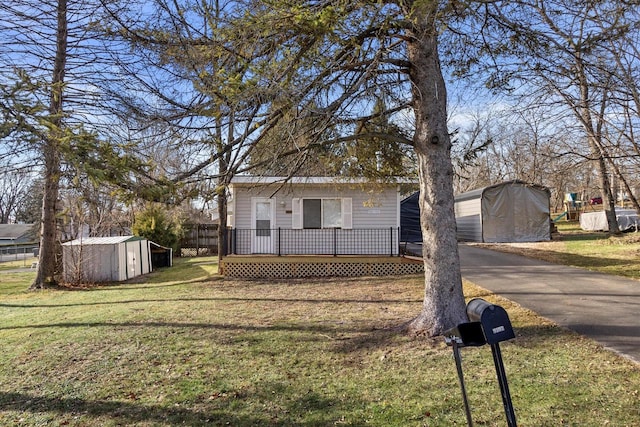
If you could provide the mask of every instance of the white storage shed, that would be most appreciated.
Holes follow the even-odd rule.
[[[142,237],[132,236],[118,236],[116,237],[94,237],[78,239],[63,243],[63,281],[72,283],[85,282],[91,283],[117,281],[123,281],[152,271],[152,264],[150,246],[150,242]]]
[[[551,239],[550,204],[550,191],[546,187],[515,180],[501,183],[464,193],[455,197],[455,210],[458,240],[493,243],[547,241]]]

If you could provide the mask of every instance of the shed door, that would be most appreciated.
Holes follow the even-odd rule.
[[[126,242],[125,247],[126,247],[127,261],[127,279],[141,275],[141,260],[138,240],[133,242]]]
[[[252,198],[252,219],[251,242],[251,249],[252,253],[274,253],[275,243],[275,200],[267,198]]]

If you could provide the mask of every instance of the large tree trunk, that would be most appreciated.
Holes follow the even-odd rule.
[[[219,222],[218,227],[218,264],[220,269],[222,265],[222,258],[228,254],[231,243],[229,233],[227,229],[227,217],[228,211],[226,190],[228,183],[226,183],[226,177],[222,177],[218,182],[216,189],[216,196],[218,211]]]
[[[453,186],[453,170],[450,153],[451,143],[447,127],[446,90],[440,66],[435,21],[437,10],[437,2],[423,2],[425,11],[416,13],[422,17],[414,23],[415,28],[407,34],[410,41],[407,47],[408,57],[411,64],[410,74],[412,85],[416,126],[414,144],[419,164],[421,225],[423,237],[423,255],[425,271],[425,291],[422,312],[409,325],[410,331],[431,336],[440,335],[447,329],[468,320],[466,316],[456,235]]]
[[[608,233],[612,234],[616,234],[620,233],[619,225],[617,219],[615,211],[615,197],[612,192],[610,180],[607,171],[606,159],[605,161],[604,154],[596,142],[592,141],[590,143],[592,155],[596,157],[596,167],[599,184],[602,190],[603,205],[608,225]],[[595,137],[590,135],[590,140]]]
[[[606,155],[602,147],[602,143],[599,139],[600,132],[595,132],[591,119],[591,114],[589,110],[584,108],[582,112],[583,126],[586,132],[589,147],[595,164],[599,185],[601,189],[604,209],[610,234],[616,234],[620,232],[615,210],[615,198],[612,193],[611,184],[608,174]],[[581,89],[583,98],[585,105],[588,101],[588,90],[585,85]]]
[[[57,208],[59,193],[59,185],[61,174],[60,144],[62,139],[63,92],[67,50],[67,0],[58,0],[57,15],[56,56],[55,56],[51,88],[51,95],[49,111],[51,126],[43,142],[44,170],[44,189],[41,224],[39,261],[36,277],[30,289],[38,289],[58,284],[56,277],[60,272],[61,259],[57,228]]]
[[[222,126],[218,125],[217,128],[216,151],[221,154],[218,159],[218,172],[219,176],[215,190],[218,209],[219,222],[218,229],[218,258],[219,272],[222,273],[222,260],[224,256],[228,255],[231,243],[229,233],[227,227],[228,202],[227,195],[227,190],[231,176],[229,169],[230,157],[230,152],[224,152],[224,147],[222,143],[222,134],[221,132]],[[232,125],[229,132],[232,132]],[[228,137],[232,138],[231,133]]]
[[[595,161],[596,169],[599,183],[602,193],[603,205],[609,229],[609,233],[616,234],[620,232],[618,222],[615,213],[615,198],[612,194],[611,185],[607,171],[606,153],[603,148],[602,139],[602,129],[604,121],[604,117],[605,107],[608,100],[604,94],[600,102],[599,114],[596,118],[595,123],[592,114],[596,110],[592,107],[595,103],[591,94],[584,63],[582,52],[578,49],[574,55],[576,75],[579,84],[580,96],[580,101],[576,107],[575,111],[581,121],[587,137],[587,141],[591,152],[592,157]]]
[[[44,189],[40,233],[40,246],[38,267],[36,277],[30,289],[41,289],[50,286],[54,286],[58,283],[56,277],[59,273],[60,255],[60,249],[57,228],[57,215],[56,217],[59,190],[60,168],[60,161],[55,142],[49,140],[45,142],[44,154],[45,160]]]

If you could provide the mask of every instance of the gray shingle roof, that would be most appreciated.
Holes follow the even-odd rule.
[[[29,234],[33,231],[34,224],[0,224],[0,240],[16,240]]]

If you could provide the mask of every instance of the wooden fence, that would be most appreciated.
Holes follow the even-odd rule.
[[[185,232],[184,236],[180,242],[179,249],[179,255],[182,257],[190,257],[216,255],[218,251],[218,224],[187,224],[185,227]]]

